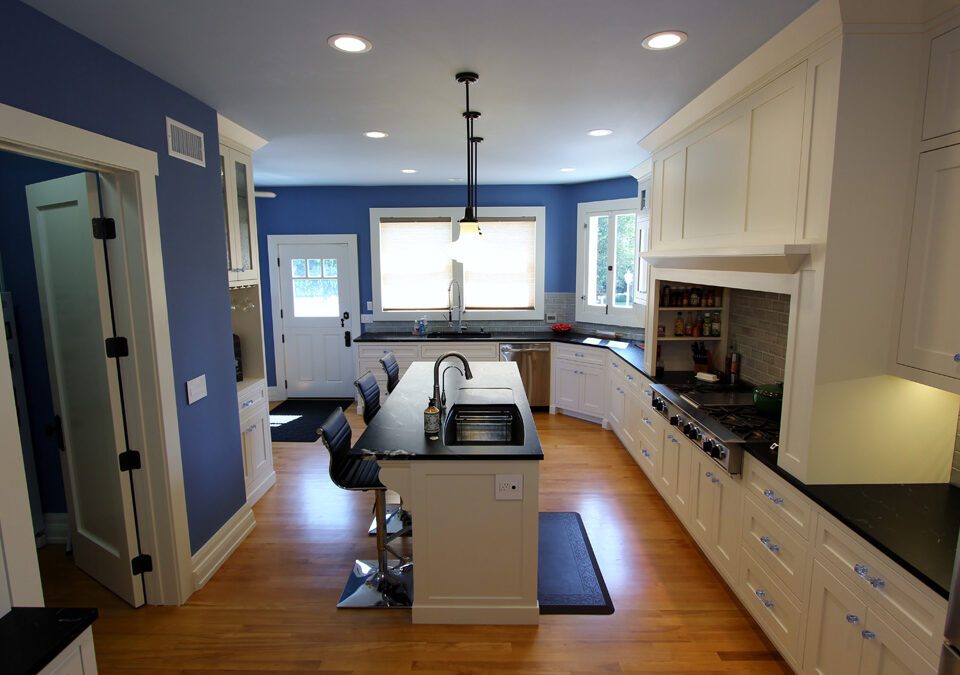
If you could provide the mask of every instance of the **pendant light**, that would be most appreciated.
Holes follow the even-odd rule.
[[[474,135],[474,121],[480,117],[480,112],[470,109],[469,86],[478,81],[478,74],[474,72],[461,72],[456,74],[456,81],[465,85],[465,109],[463,116],[466,122],[467,160],[467,202],[463,217],[459,222],[459,236],[451,247],[451,256],[461,261],[477,255],[482,242],[477,210],[477,147],[484,139]]]

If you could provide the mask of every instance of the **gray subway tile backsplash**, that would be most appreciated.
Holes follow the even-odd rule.
[[[789,315],[790,296],[766,292],[732,289],[730,303],[730,343],[741,356],[740,374],[745,381],[758,384],[784,380],[784,373]]]

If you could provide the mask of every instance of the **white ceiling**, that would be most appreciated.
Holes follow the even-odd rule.
[[[485,138],[478,151],[480,184],[564,183],[623,176],[648,155],[636,143],[812,4],[811,0],[199,0],[25,0],[30,5],[164,79],[271,142],[253,156],[257,185],[341,185],[446,184],[450,178],[465,178],[464,89],[453,77],[461,69],[479,72],[479,82],[471,88],[471,106],[482,113],[474,132]],[[677,28],[690,34],[686,43],[673,50],[651,53],[639,44],[648,33]],[[374,43],[371,52],[352,56],[328,47],[328,35],[358,33]],[[387,130],[389,138],[375,142],[360,135],[367,129]],[[585,134],[592,128],[611,128],[614,134],[596,139]],[[401,168],[416,168],[416,175],[400,174]],[[573,173],[560,173],[560,167],[576,167]]]

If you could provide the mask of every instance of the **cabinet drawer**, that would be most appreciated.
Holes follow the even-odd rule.
[[[659,444],[653,444],[644,435],[638,435],[636,439],[637,452],[634,456],[635,460],[643,470],[651,481],[655,481],[657,474],[657,466],[660,451]]]
[[[747,455],[744,459],[744,484],[748,494],[753,494],[764,507],[767,512],[786,524],[806,540],[810,538],[814,512],[810,501],[786,482],[753,458]]]
[[[788,528],[765,513],[762,504],[758,504],[754,496],[750,495],[743,501],[744,507],[742,529],[742,544],[758,561],[762,561],[787,590],[791,592],[802,607],[806,600],[807,569],[810,556],[810,545],[792,533]]]
[[[746,549],[742,549],[740,558],[739,593],[741,599],[772,641],[776,643],[791,661],[800,662],[803,624],[803,613],[791,598],[788,592],[778,583],[754,560]]]
[[[464,355],[467,359],[491,361],[499,360],[499,352],[498,343],[494,342],[478,343],[463,341],[459,342],[432,342],[420,345],[420,355],[423,360],[432,360],[449,351],[455,351]]]
[[[244,388],[238,391],[238,404],[241,415],[248,409],[267,403],[267,388],[265,380],[259,380],[256,384]]]
[[[641,406],[640,409],[641,414],[639,419],[634,421],[641,434],[652,444],[659,450],[662,446],[664,431],[669,427],[669,423],[647,406]],[[630,423],[630,419],[625,422]]]
[[[556,357],[570,360],[580,363],[587,363],[597,365],[604,365],[604,349],[598,349],[581,345],[557,344],[554,347],[554,353]]]
[[[652,399],[653,393],[652,386],[653,382],[646,377],[641,375],[640,380],[641,400],[649,410],[653,411],[652,404]]]
[[[418,343],[414,342],[408,343],[378,343],[358,344],[358,358],[362,360],[367,359],[377,360],[388,352],[392,351],[398,362],[406,362],[407,364],[420,358],[420,347]]]
[[[820,513],[817,524],[815,550],[817,557],[831,563],[846,581],[872,604],[879,606],[914,635],[929,649],[935,652],[940,649],[946,616],[946,602],[918,583],[910,580],[910,576],[886,560],[884,556],[871,547],[856,540],[848,530],[825,515]]]

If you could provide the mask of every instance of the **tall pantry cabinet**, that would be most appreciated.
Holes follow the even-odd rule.
[[[229,283],[234,352],[237,357],[237,390],[247,505],[253,505],[276,481],[272,457],[261,301],[261,294],[252,168],[252,148],[224,134],[224,125],[221,123],[219,155],[227,247],[227,278]],[[227,120],[229,128],[239,129]]]

